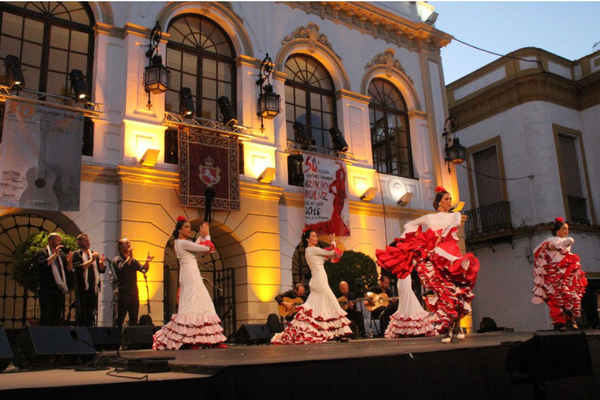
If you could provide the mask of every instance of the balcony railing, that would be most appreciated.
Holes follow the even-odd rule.
[[[511,214],[510,207],[510,202],[506,201],[495,203],[466,211],[465,213],[468,217],[465,226],[467,239],[470,238],[499,232],[512,230]]]
[[[587,199],[568,195],[567,195],[570,218],[571,222],[574,222],[587,225],[590,225],[590,220],[588,219],[587,206]]]

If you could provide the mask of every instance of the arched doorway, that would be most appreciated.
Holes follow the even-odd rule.
[[[198,263],[202,277],[208,279],[209,284],[205,283],[214,303],[217,314],[221,318],[225,336],[229,336],[235,333],[236,323],[235,269],[228,265],[227,258],[245,253],[237,240],[226,226],[215,221],[211,225],[211,241],[215,244],[216,252],[198,257]],[[172,236],[166,244],[164,256],[164,322],[168,322],[177,311],[177,290],[179,286],[179,264],[173,246]],[[193,231],[190,239],[195,240],[198,234],[198,230],[201,220],[191,221]]]
[[[14,253],[19,245],[31,236],[43,231],[65,233],[73,235],[80,233],[77,227],[67,218],[63,214],[52,213],[47,214],[41,211],[39,214],[11,214],[0,217],[0,325],[6,329],[22,329],[30,319],[38,319],[40,315],[39,304],[36,293],[26,290],[14,281],[11,274],[13,266],[12,262]],[[67,295],[65,315],[69,315],[68,305],[72,304],[72,299]],[[73,322],[75,317],[73,312],[72,318]]]

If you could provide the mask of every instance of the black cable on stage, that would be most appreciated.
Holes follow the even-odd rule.
[[[535,175],[531,175],[515,178],[503,178],[491,176],[477,171],[461,164],[456,164],[476,174],[484,176],[493,179],[505,181],[509,181],[525,179],[533,179]]]

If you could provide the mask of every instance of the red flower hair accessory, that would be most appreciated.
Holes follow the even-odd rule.
[[[302,231],[302,233],[306,233],[308,230],[308,228],[304,228]]]
[[[445,188],[441,186],[437,186],[435,189],[436,194],[438,192],[447,192]]]
[[[558,218],[555,218],[555,222],[560,223],[564,223],[564,218],[560,217],[556,217]]]
[[[186,218],[185,217],[180,215],[180,216],[177,217],[176,221],[178,222],[182,221],[186,221],[188,219]]]

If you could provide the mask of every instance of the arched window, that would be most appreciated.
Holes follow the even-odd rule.
[[[81,69],[88,84],[92,83],[94,44],[94,35],[93,28],[95,21],[89,4],[77,2],[0,2],[0,59],[2,63],[7,55],[17,56],[21,63],[27,89],[47,93],[65,96],[71,96],[69,72],[74,69]],[[90,118],[85,118],[83,155],[92,155],[93,147],[93,125]],[[18,96],[38,98],[36,94],[21,91]],[[0,81],[6,82],[5,69],[0,67]]]
[[[323,65],[314,58],[304,54],[290,56],[285,65],[287,76],[285,87],[287,138],[291,140],[295,139],[293,126],[294,122],[299,122],[305,125],[307,133],[311,135],[317,146],[331,147],[331,142],[328,130],[336,124],[335,89],[331,77]]]
[[[175,112],[179,112],[179,91],[181,87],[190,87],[196,110],[196,116],[215,120],[219,120],[219,110],[217,104],[217,99],[222,96],[227,96],[234,104],[235,111],[236,98],[235,51],[232,43],[226,32],[213,21],[201,15],[185,14],[172,20],[168,29],[170,36],[167,48],[167,66],[171,72],[171,87],[166,94],[166,110]]]
[[[376,78],[371,81],[368,91],[372,98],[369,108],[372,148],[374,167],[378,172],[410,178],[414,178],[414,174],[407,109],[406,103],[398,89],[389,82],[383,79]]]

